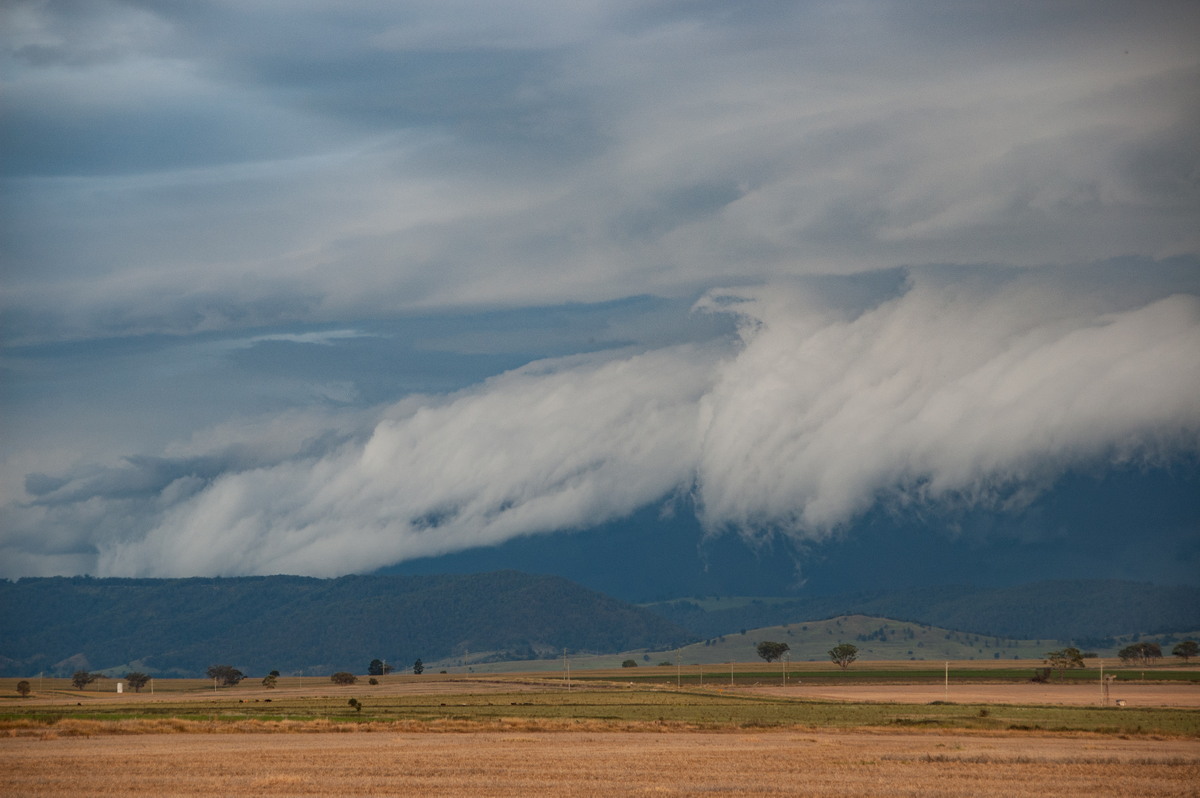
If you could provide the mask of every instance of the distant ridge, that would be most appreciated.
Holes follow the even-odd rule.
[[[862,614],[920,623],[967,632],[1011,638],[1098,641],[1122,635],[1182,632],[1200,628],[1200,588],[1156,585],[1114,580],[1062,580],[999,588],[978,588],[963,586],[929,587],[882,593],[806,598],[750,599],[737,606],[704,606],[701,602],[682,600],[649,605],[653,610],[701,637],[712,637],[736,630],[855,614]]]
[[[418,657],[430,661],[471,654],[471,661],[559,656],[562,651],[603,653],[634,648],[667,648],[691,639],[684,629],[645,609],[591,591],[559,577],[502,571],[475,575],[353,576],[331,579],[286,576],[168,579],[28,578],[0,584],[0,674],[70,673],[77,669],[135,669],[162,675],[201,675],[210,664],[229,664],[257,677],[271,670],[326,674],[340,669],[362,674],[375,657],[407,670]]]

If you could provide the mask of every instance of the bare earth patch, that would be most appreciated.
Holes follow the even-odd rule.
[[[951,683],[947,691],[943,685],[843,685],[839,686],[794,684],[784,686],[745,688],[754,693],[795,698],[863,702],[924,703],[947,700],[957,703],[1100,706],[1102,697],[1099,684],[1042,684],[1031,683],[959,684]],[[1139,684],[1119,683],[1110,689],[1110,705],[1119,699],[1125,701],[1128,707],[1161,707],[1200,708],[1200,684]]]
[[[717,793],[734,796],[790,795],[1001,796],[1193,795],[1200,780],[1200,744],[1193,740],[1120,739],[1093,735],[1019,735],[779,731],[758,733],[483,732],[446,735],[399,733],[272,735],[156,735],[45,739],[21,738],[0,741],[0,793],[9,796],[228,796],[379,795],[494,796],[695,795]]]

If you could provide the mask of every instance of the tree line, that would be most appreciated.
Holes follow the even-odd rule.
[[[1046,653],[1045,662],[1047,666],[1042,678],[1048,678],[1054,671],[1083,668],[1085,658],[1095,658],[1094,652],[1084,652],[1074,646]],[[1161,646],[1155,642],[1143,641],[1126,646],[1117,653],[1124,665],[1152,665],[1163,656]],[[246,675],[231,665],[211,665],[205,673],[217,684],[228,687],[238,685]],[[858,648],[850,643],[839,643],[827,652],[830,660],[844,670],[857,660]],[[789,644],[773,641],[762,641],[755,646],[758,656],[767,662],[779,661],[791,650]],[[1200,656],[1200,642],[1185,640],[1175,645],[1170,654],[1188,663],[1192,657]],[[370,661],[367,670],[371,684],[377,684],[376,677],[393,673],[394,667],[377,658]],[[100,678],[104,678],[103,674],[79,670],[72,675],[72,685],[81,691]],[[150,675],[137,671],[125,673],[124,680],[136,693],[151,681]],[[329,677],[335,684],[348,685],[357,683],[358,677],[348,671],[337,671]],[[261,680],[264,687],[274,688],[280,675],[279,670],[273,670]],[[19,695],[26,698],[32,690],[29,680],[21,680],[15,685]],[[412,673],[420,675],[426,670],[422,659],[417,658],[412,665]],[[626,660],[622,665],[627,668],[638,665],[634,660]]]

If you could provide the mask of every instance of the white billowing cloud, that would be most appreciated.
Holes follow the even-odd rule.
[[[712,354],[684,346],[597,363],[586,359],[536,365],[489,380],[479,389],[426,405],[408,401],[391,409],[365,442],[348,443],[320,456],[222,476],[203,491],[167,511],[146,538],[119,543],[101,554],[99,566],[104,573],[283,572],[327,575],[377,566],[381,563],[496,543],[523,534],[575,527],[631,512],[686,482],[697,455],[697,400],[711,382]]]
[[[1079,271],[1070,279],[1029,273],[995,282],[991,277],[955,279],[929,272],[915,274],[908,292],[851,319],[806,304],[804,296],[775,287],[745,292],[741,309],[756,321],[739,356],[727,364],[704,402],[708,424],[696,482],[707,522],[744,528],[779,526],[806,534],[825,534],[880,501],[940,501],[1004,503],[1041,488],[1070,465],[1102,458],[1160,457],[1197,448],[1200,416],[1200,296],[1180,293],[1129,307],[1129,297],[1112,296]]]
[[[96,572],[107,575],[294,573],[331,575],[616,519],[678,491],[691,491],[707,527],[823,538],[877,504],[1018,507],[1071,467],[1107,462],[1160,462],[1200,450],[1200,277],[1187,264],[1178,269],[1147,266],[1137,281],[1121,281],[1127,267],[1034,271],[924,269],[911,271],[903,290],[869,302],[837,297],[811,280],[710,293],[700,309],[738,313],[743,321],[741,343],[681,346],[538,362],[445,398],[415,397],[336,427],[324,439],[310,423],[297,431],[309,442],[281,445],[287,426],[276,424],[258,446],[244,429],[174,449],[173,459],[143,463],[85,485],[43,477],[45,512],[82,502],[95,521]],[[203,450],[228,452],[236,441],[253,451],[204,460]],[[38,536],[8,540],[27,556]],[[128,507],[138,489],[152,495],[136,512]]]

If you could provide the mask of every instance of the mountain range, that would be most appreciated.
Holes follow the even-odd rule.
[[[229,664],[251,675],[279,669],[283,673],[326,674],[340,669],[361,673],[375,657],[403,667],[417,659],[480,663],[555,657],[563,653],[611,653],[641,649],[660,650],[757,627],[810,621],[857,613],[1000,637],[1073,641],[1084,647],[1101,647],[1118,635],[1190,633],[1200,628],[1200,589],[1114,581],[1058,581],[995,589],[949,587],[839,596],[677,600],[638,607],[557,577],[501,571],[473,575],[355,576],[327,579],[290,576],[165,579],[28,578],[0,583],[0,674],[14,676],[38,673],[68,675],[75,670],[142,671],[161,676],[196,676],[212,664]]]

